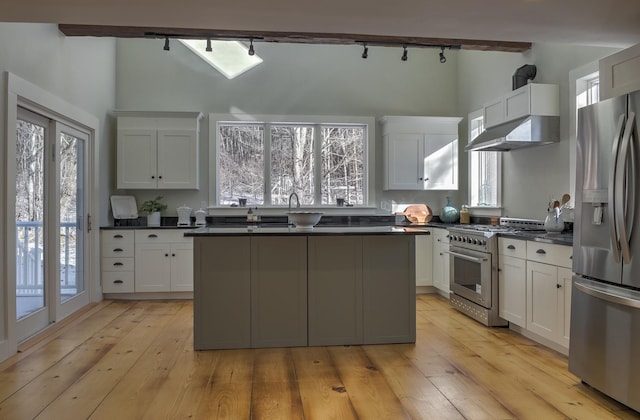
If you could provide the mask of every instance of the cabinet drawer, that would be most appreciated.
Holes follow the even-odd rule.
[[[134,257],[134,244],[132,240],[130,243],[117,243],[103,242],[102,249],[102,258],[119,258]]]
[[[509,238],[500,237],[498,240],[498,250],[500,255],[509,256],[523,259],[527,258],[527,241]]]
[[[184,237],[185,229],[156,230],[154,229],[141,229],[135,231],[135,239],[136,245],[156,243],[192,243],[192,237]]]
[[[101,235],[103,243],[110,243],[114,244],[121,243],[133,243],[134,239],[134,230],[101,230]]]
[[[532,241],[528,241],[527,246],[527,260],[535,261],[567,268],[572,268],[572,247],[568,246],[553,244],[549,244]]]
[[[102,258],[102,271],[115,271],[119,272],[134,271],[135,267],[134,258]]]
[[[134,272],[102,272],[102,288],[104,293],[134,293]]]

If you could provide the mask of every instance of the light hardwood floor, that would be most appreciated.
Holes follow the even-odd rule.
[[[210,351],[193,352],[192,303],[188,301],[102,302],[27,343],[15,357],[0,364],[0,419],[163,419],[186,418],[211,419],[475,419],[639,419],[639,415],[584,385],[568,371],[565,357],[504,328],[486,328],[452,309],[446,300],[436,295],[418,295],[417,300],[417,344]]]

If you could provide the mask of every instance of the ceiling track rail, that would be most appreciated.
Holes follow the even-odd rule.
[[[117,37],[118,38],[170,38],[254,41],[280,43],[322,44],[335,45],[361,45],[389,47],[405,46],[415,48],[440,48],[485,51],[493,51],[521,53],[531,49],[531,42],[520,42],[485,40],[478,40],[447,38],[433,38],[375,35],[288,32],[254,31],[179,28],[116,26],[64,24],[58,24],[59,30],[66,36]]]

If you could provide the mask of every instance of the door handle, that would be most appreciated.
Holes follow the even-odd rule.
[[[478,258],[470,256],[469,256],[455,252],[449,251],[445,251],[445,253],[447,253],[456,257],[475,262],[482,262],[487,261],[487,258]]]
[[[612,164],[610,164],[608,198],[608,206],[610,225],[610,235],[611,247],[613,252],[614,262],[621,262],[621,255],[620,242],[618,236],[618,222],[616,218],[616,208],[618,199],[617,195],[616,186],[617,173],[622,169],[618,167],[617,163],[619,159],[621,138],[624,134],[623,130],[625,115],[620,115],[616,129],[614,142],[612,150],[613,155]]]

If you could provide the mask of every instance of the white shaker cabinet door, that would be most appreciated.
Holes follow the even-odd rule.
[[[120,189],[153,189],[157,188],[157,167],[156,163],[157,147],[157,133],[155,130],[133,129],[127,130],[119,130],[118,134],[117,149],[117,187]]]
[[[158,130],[157,152],[158,189],[196,189],[199,187],[198,182],[198,149],[197,132],[189,130]]]

